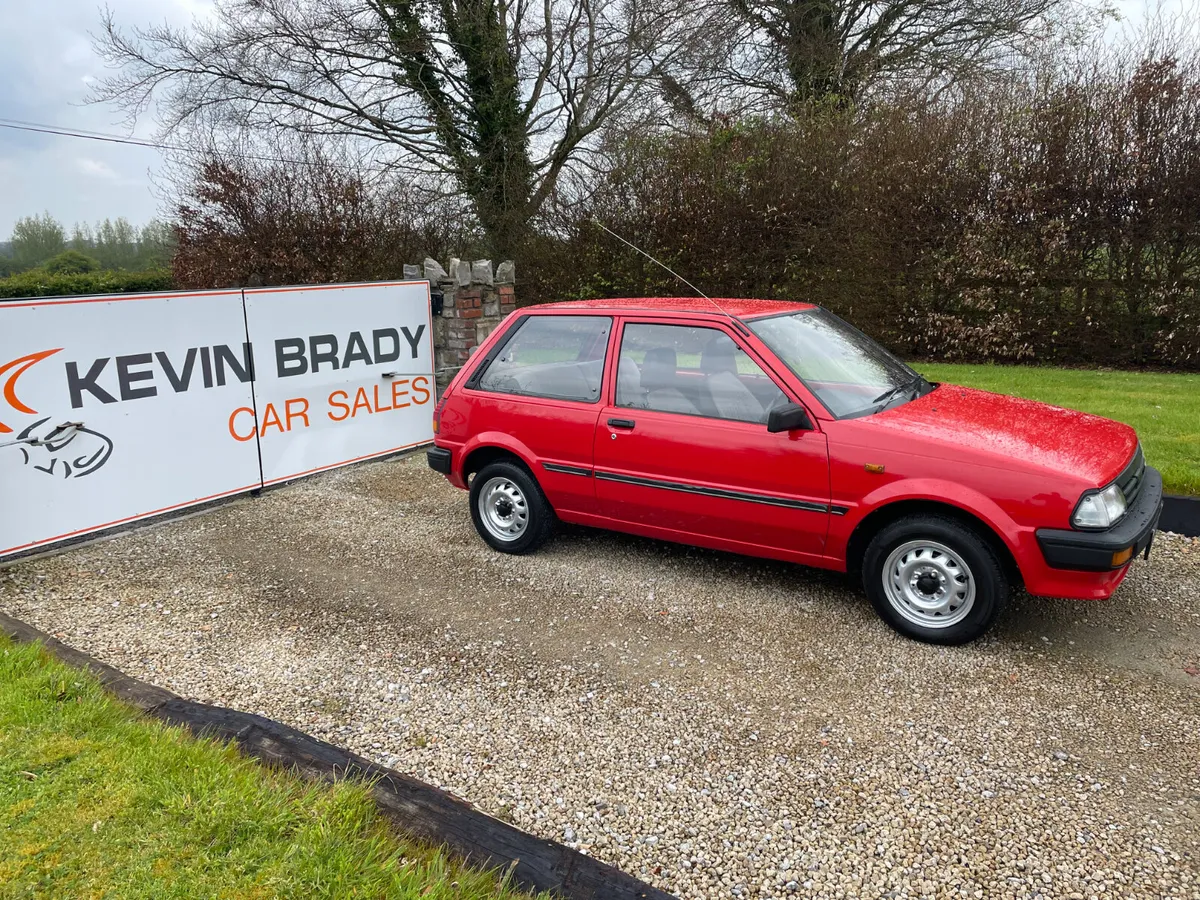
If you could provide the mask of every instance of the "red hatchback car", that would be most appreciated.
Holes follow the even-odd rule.
[[[470,493],[470,512],[480,536],[499,552],[528,553],[546,540],[556,520],[858,574],[877,613],[897,631],[920,640],[949,644],[968,642],[986,631],[1019,584],[1034,595],[1084,599],[1107,599],[1124,578],[1132,559],[1150,547],[1162,504],[1162,477],[1146,464],[1133,428],[1100,417],[925,379],[859,331],[818,306],[758,300],[639,299],[568,302],[520,310],[496,329],[448,387],[435,410],[435,448],[427,452],[430,466]]]

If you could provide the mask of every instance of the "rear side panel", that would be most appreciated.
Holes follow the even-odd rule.
[[[455,467],[461,480],[463,464],[474,450],[483,447],[501,447],[520,457],[530,469],[556,511],[590,513],[594,511],[595,495],[592,473],[593,438],[600,408],[597,404],[575,403],[488,393],[467,388],[457,399],[465,411],[464,428],[471,437],[461,447]]]
[[[529,316],[521,316],[496,331],[480,349],[477,360],[460,372],[447,390],[436,445],[453,451],[451,482],[465,488],[464,466],[476,450],[503,449],[521,459],[533,474],[558,513],[586,515],[595,512],[595,494],[592,473],[592,451],[596,422],[605,398],[599,394],[593,402],[567,400],[482,389],[479,377],[499,354],[507,354],[506,343],[517,333]],[[606,348],[610,333],[595,355]]]

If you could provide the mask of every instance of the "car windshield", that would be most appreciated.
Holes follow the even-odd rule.
[[[866,335],[822,308],[811,308],[788,314],[751,321],[748,326],[805,384],[833,414],[840,418],[853,417],[876,412],[926,393],[931,387],[922,377]]]

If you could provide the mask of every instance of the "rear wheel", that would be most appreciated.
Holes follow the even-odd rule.
[[[523,467],[513,462],[497,461],[487,465],[473,477],[470,490],[470,504],[472,519],[478,533],[492,548],[505,553],[521,554],[533,551],[544,543],[553,529],[554,513],[537,483]]]
[[[953,645],[967,643],[984,634],[1007,603],[1011,590],[1007,575],[989,543],[970,527],[946,516],[922,515],[902,519],[883,528],[869,544],[863,560],[864,589],[879,615],[896,631],[923,642]]]

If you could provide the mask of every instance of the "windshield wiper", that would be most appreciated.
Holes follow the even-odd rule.
[[[920,374],[916,374],[913,378],[884,392],[872,400],[872,404],[880,404],[878,411],[888,402],[893,398],[914,388],[920,389],[920,385],[925,384],[925,379]]]

